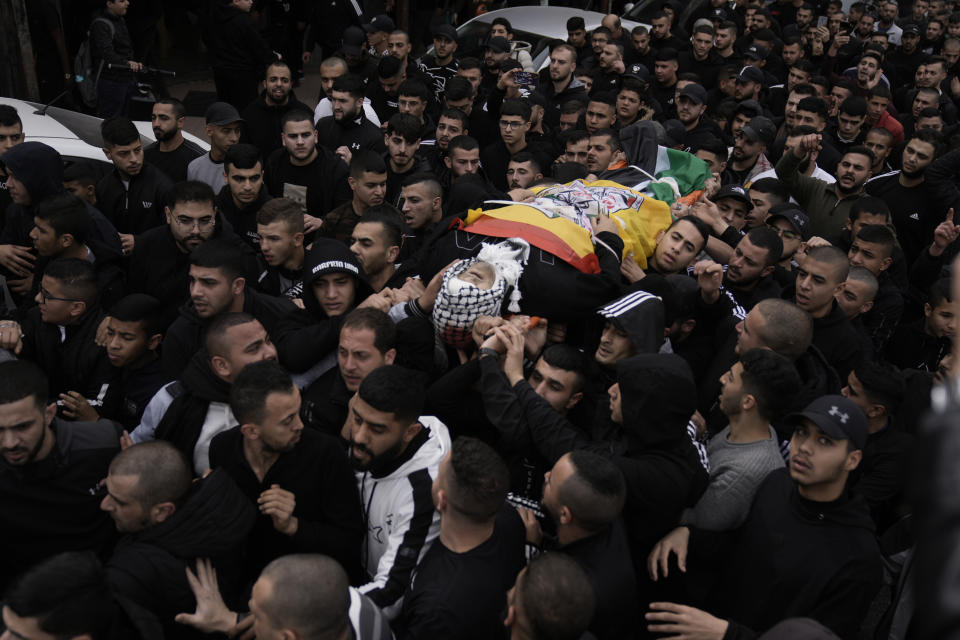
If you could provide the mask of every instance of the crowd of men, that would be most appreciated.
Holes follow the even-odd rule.
[[[217,1],[206,34],[219,97],[204,113],[209,150],[184,137],[185,106],[172,97],[152,105],[153,143],[146,145],[127,113],[140,50],[123,21],[130,0],[105,0],[90,28],[93,59],[111,64],[97,85],[106,173],[33,140],[14,107],[0,103],[0,266],[5,283],[0,330],[0,521],[6,559],[0,568],[3,623],[13,638],[189,638],[254,632],[257,638],[595,638],[906,637],[919,626],[909,583],[895,568],[914,550],[913,449],[922,417],[951,368],[957,321],[948,268],[960,237],[957,131],[960,102],[960,1],[855,2],[844,12],[840,0],[664,2],[645,25],[628,30],[613,13],[588,32],[582,16],[569,19],[567,41],[527,44],[499,17],[478,42],[461,42],[451,24],[431,22],[431,52],[387,15],[364,16],[347,8],[259,28],[251,0]],[[518,261],[515,244],[463,230],[468,211],[531,201],[537,187],[599,179],[635,189],[649,180],[634,154],[637,137],[696,156],[711,173],[693,202],[675,203],[648,256],[625,253],[622,226],[601,212],[592,222],[596,273],[581,273],[543,250]],[[322,96],[296,96],[294,85],[319,67]],[[895,585],[885,612],[877,599],[885,575]],[[550,53],[543,70],[532,66],[541,48]]]

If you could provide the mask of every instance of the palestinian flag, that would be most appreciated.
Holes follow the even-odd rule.
[[[697,200],[703,192],[706,180],[713,176],[707,163],[690,153],[659,146],[654,176],[656,180],[637,185],[637,189],[659,200],[672,204],[679,201],[689,204]]]

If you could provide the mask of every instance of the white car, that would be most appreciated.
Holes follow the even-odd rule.
[[[94,162],[98,170],[104,173],[112,169],[112,165],[105,156],[102,149],[103,144],[100,132],[101,118],[53,106],[45,108],[41,104],[10,98],[0,97],[0,104],[12,105],[17,111],[22,123],[26,141],[35,141],[44,143],[58,151],[66,162],[82,160]],[[142,121],[134,121],[145,147],[156,140],[150,122]],[[183,131],[184,137],[194,142],[204,149],[209,150],[209,143]]]
[[[539,70],[549,65],[549,44],[553,41],[567,41],[567,19],[574,17],[583,17],[587,32],[600,26],[605,14],[593,11],[584,11],[567,7],[541,6],[524,6],[491,11],[473,18],[457,28],[458,55],[482,54],[482,45],[486,40],[493,20],[499,17],[506,18],[510,23],[514,33],[514,42],[522,42],[530,45],[530,51],[534,69]],[[628,32],[642,23],[622,19],[622,28]],[[432,53],[432,46],[428,52]]]

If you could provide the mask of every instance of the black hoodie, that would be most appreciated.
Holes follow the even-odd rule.
[[[235,234],[239,237],[259,256],[259,248],[260,238],[257,232],[257,215],[262,206],[271,199],[265,185],[262,185],[255,201],[241,208],[237,206],[233,198],[229,185],[225,185],[216,196],[215,202],[220,212],[232,226]]]
[[[212,66],[217,69],[254,73],[258,79],[262,76],[266,64],[275,58],[272,51],[261,35],[251,15],[231,5],[218,2],[213,10],[213,19],[209,30],[207,43],[212,55]]]
[[[280,361],[288,370],[297,373],[305,372],[334,351],[338,343],[340,326],[345,315],[373,292],[354,256],[346,245],[338,241],[326,238],[318,238],[305,256],[303,268],[303,284],[302,299],[305,309],[287,315],[279,320],[274,338]],[[313,284],[322,275],[335,272],[348,273],[356,279],[356,290],[352,304],[339,315],[328,317],[316,297]]]
[[[295,109],[313,111],[310,107],[298,100],[295,93],[291,91],[285,104],[279,104],[268,103],[265,89],[257,98],[244,108],[241,114],[245,124],[241,138],[241,142],[253,144],[259,149],[263,160],[273,151],[281,147],[282,119],[285,114]]]
[[[241,548],[256,519],[257,511],[235,484],[230,475],[221,470],[217,470],[195,483],[172,516],[161,522],[120,540],[106,568],[108,581],[114,589],[155,614],[161,622],[170,638],[207,637],[189,627],[173,622],[177,613],[194,611],[195,598],[186,577],[185,567],[192,565],[196,558],[212,558],[216,564],[220,589],[235,606],[243,586],[240,582]]]
[[[382,153],[385,149],[383,131],[366,118],[362,110],[356,119],[345,121],[337,120],[331,115],[320,119],[316,124],[320,144],[333,152],[341,146],[347,146],[352,153],[361,150],[368,150],[377,153]]]
[[[116,168],[101,179],[97,185],[96,192],[97,204],[119,232],[127,234],[140,234],[147,230],[164,224],[164,196],[173,184],[168,177],[159,169],[145,161],[140,172],[125,183]]]
[[[713,592],[711,611],[731,619],[725,639],[754,637],[782,620],[793,617],[812,617],[843,638],[855,638],[871,601],[881,585],[882,574],[881,559],[869,510],[862,498],[845,495],[832,503],[815,502],[802,498],[787,469],[778,469],[770,473],[758,489],[746,521],[737,533],[714,533],[691,528],[687,566],[690,577],[697,566],[718,562],[722,563],[722,578]],[[721,544],[732,541],[734,545],[724,550]]]

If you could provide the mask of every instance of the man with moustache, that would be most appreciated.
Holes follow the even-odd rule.
[[[144,160],[164,172],[171,181],[176,183],[187,179],[187,166],[195,159],[206,153],[199,145],[183,136],[182,131],[186,114],[186,109],[182,102],[174,98],[164,98],[155,103],[152,110],[151,123],[156,142],[144,149]]]
[[[243,110],[241,114],[246,125],[241,136],[241,142],[250,143],[258,148],[263,157],[267,157],[273,151],[281,146],[281,121],[284,114],[293,109],[308,109],[307,105],[298,100],[293,91],[291,68],[286,61],[275,60],[266,67],[263,80],[264,88],[263,92]]]

